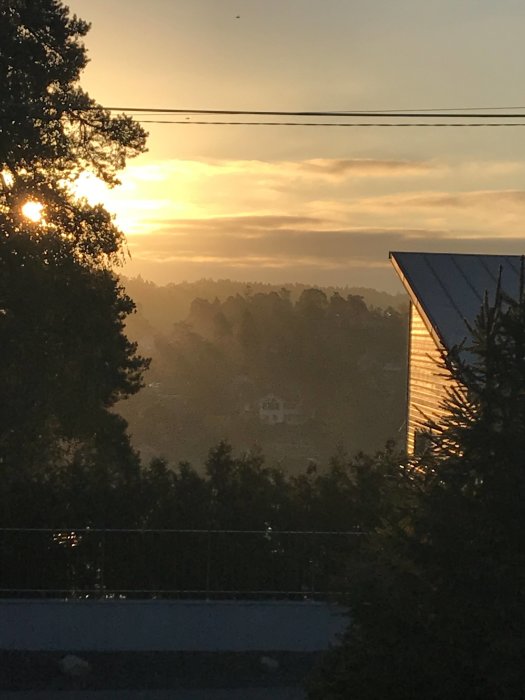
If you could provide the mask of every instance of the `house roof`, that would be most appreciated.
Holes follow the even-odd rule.
[[[473,322],[479,312],[486,292],[493,302],[499,276],[501,270],[501,289],[510,296],[517,298],[519,291],[521,256],[435,253],[391,252],[389,256],[413,303],[420,312],[428,329],[438,344],[449,350],[455,345],[460,344],[468,335],[468,330],[464,321]]]

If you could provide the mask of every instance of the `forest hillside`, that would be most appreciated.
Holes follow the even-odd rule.
[[[403,295],[394,296],[372,290],[321,288],[293,285],[282,287],[253,283],[248,285],[227,280],[174,284],[160,287],[139,278],[126,281],[126,289],[137,305],[137,313],[128,320],[127,333],[138,343],[140,352],[152,358],[143,391],[118,406],[118,411],[128,420],[133,443],[145,459],[160,455],[174,464],[183,461],[201,464],[209,448],[221,440],[229,440],[240,450],[262,449],[270,463],[282,465],[288,471],[298,471],[310,462],[324,463],[338,451],[374,450],[381,448],[387,438],[401,439],[405,401],[406,301]]]

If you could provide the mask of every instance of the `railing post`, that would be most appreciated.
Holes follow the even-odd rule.
[[[210,589],[211,577],[211,532],[208,528],[207,535],[207,551],[206,574],[206,599],[209,600]]]
[[[101,597],[104,597],[105,583],[105,552],[106,528],[104,528],[102,532],[102,536],[100,541],[99,546],[101,550],[101,555],[99,573],[99,581],[100,591]]]
[[[311,581],[310,580],[311,597],[313,601],[315,598],[315,579],[316,557],[315,555],[316,535],[312,533],[310,544],[310,575]]]

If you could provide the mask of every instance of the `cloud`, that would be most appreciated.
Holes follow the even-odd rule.
[[[332,274],[341,281],[351,270],[353,275],[371,274],[371,283],[383,288],[390,286],[388,251],[392,249],[426,251],[521,253],[525,215],[525,189],[516,188],[518,164],[511,162],[428,161],[409,159],[321,158],[283,161],[239,160],[172,160],[149,164],[145,171],[131,172],[118,201],[122,211],[133,225],[127,242],[133,255],[132,270],[166,281],[185,278],[234,276],[273,282],[279,272],[281,281],[329,282]]]
[[[350,197],[346,199],[312,200],[305,205],[304,211],[306,215],[325,220],[338,228],[359,226],[383,228],[414,228],[452,230],[482,235],[495,235],[499,233],[510,237],[523,236],[525,217],[525,190],[484,190],[451,192],[441,191],[404,192],[374,196]]]
[[[439,168],[437,164],[423,161],[405,160],[347,159],[314,159],[297,162],[294,166],[297,172],[313,176],[327,176],[336,177],[353,176],[370,177],[374,176],[378,177],[411,176],[429,174],[435,174]]]
[[[207,225],[196,234],[195,221],[188,230],[183,222],[176,230],[133,238],[129,243],[134,259],[154,261],[160,264],[168,264],[177,261],[191,264],[214,263],[219,267],[223,265],[253,267],[255,276],[265,267],[281,267],[296,268],[307,265],[334,269],[357,264],[369,267],[387,266],[388,251],[394,249],[428,251],[520,253],[525,247],[521,238],[467,235],[456,230],[362,228],[339,230],[301,229],[278,227],[270,227],[255,236],[246,235],[246,230],[234,230],[225,226],[223,220],[206,221]]]
[[[272,206],[262,206],[260,212],[219,216],[167,217],[168,211],[160,212],[153,218],[143,220],[142,232],[192,232],[198,235],[210,232],[217,236],[228,234],[251,238],[267,235],[275,230],[284,229],[328,231],[339,230],[356,230],[360,228],[385,230],[389,229],[456,230],[464,234],[495,235],[500,232],[510,237],[523,235],[523,224],[525,217],[525,190],[484,190],[476,191],[445,192],[441,191],[405,192],[375,196],[349,196],[345,199],[315,199],[288,203],[287,212],[277,203]]]
[[[507,187],[516,182],[517,162],[460,162],[391,158],[316,158],[311,159],[274,161],[252,160],[172,160],[136,163],[123,174],[123,186],[107,194],[104,200],[126,232],[132,234],[169,228],[171,220],[186,218],[198,221],[221,216],[239,226],[241,217],[260,216],[277,217],[286,216],[322,219],[327,223],[318,222],[312,225],[323,228],[357,225],[367,226],[476,227],[487,230],[486,210],[493,220],[497,206],[505,209],[502,224],[515,226],[522,215],[523,191]],[[451,221],[460,211],[472,219]],[[289,224],[303,227],[307,221]]]
[[[150,222],[152,228],[156,230],[168,230],[181,232],[210,231],[220,234],[234,229],[237,233],[264,231],[292,226],[303,227],[322,226],[323,219],[311,216],[301,216],[274,214],[259,215],[248,215],[209,217],[197,219],[176,219],[154,222]]]
[[[509,175],[514,176],[519,173],[523,173],[525,166],[524,161],[501,160],[470,160],[456,163],[452,169],[459,171],[465,176],[479,178],[479,177],[490,178],[505,176]]]
[[[487,190],[485,191],[478,191],[451,193],[424,193],[413,195],[398,195],[394,197],[387,197],[376,199],[377,204],[384,200],[385,204],[394,206],[431,207],[459,208],[464,209],[484,207],[499,207],[503,205],[525,207],[525,190]]]
[[[126,275],[140,274],[159,283],[210,277],[278,283],[299,282],[314,284],[344,284],[368,286],[393,291],[401,291],[388,259],[390,250],[500,254],[523,254],[525,245],[521,237],[487,235],[456,229],[359,227],[334,230],[306,226],[306,221],[302,222],[303,228],[293,227],[285,217],[257,222],[250,216],[241,230],[222,219],[209,220],[199,229],[199,222],[180,222],[172,229],[148,235],[139,235],[128,239],[133,261],[124,270]]]
[[[489,190],[467,191],[422,191],[400,192],[375,196],[354,197],[344,201],[340,199],[311,201],[309,205],[309,210],[331,210],[338,213],[359,211],[378,212],[384,210],[433,209],[450,209],[477,210],[504,206],[520,209],[525,206],[525,190]]]
[[[270,161],[249,159],[243,160],[176,160],[162,161],[155,165],[144,166],[145,172],[143,177],[140,172],[140,167],[136,169],[134,177],[144,180],[158,180],[162,173],[203,177],[233,176],[249,174],[255,176],[275,176],[280,178],[288,176],[302,176],[315,177],[352,175],[353,176],[390,176],[419,175],[449,168],[435,162],[416,160],[377,159],[359,158],[348,159],[332,158],[288,160],[281,161],[275,159]]]

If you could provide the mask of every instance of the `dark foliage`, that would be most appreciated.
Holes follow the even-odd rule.
[[[450,417],[434,429],[432,450],[414,467],[408,482],[404,471],[396,478],[405,503],[401,509],[391,511],[386,526],[376,531],[367,550],[368,564],[349,593],[353,621],[343,645],[330,653],[312,686],[310,698],[323,700],[389,698],[393,700],[453,698],[484,700],[524,698],[525,682],[522,660],[525,653],[523,630],[525,622],[525,558],[523,549],[525,480],[525,301],[522,293],[516,301],[499,293],[493,305],[486,301],[471,329],[471,342],[447,357],[447,364],[457,384],[446,404]]]
[[[347,561],[359,562],[364,531],[381,523],[385,515],[373,505],[391,499],[382,496],[391,483],[388,477],[397,461],[390,449],[372,459],[361,455],[351,459],[341,454],[321,473],[309,466],[301,475],[288,476],[279,469],[267,467],[260,453],[235,456],[229,443],[220,443],[210,451],[204,469],[197,470],[184,462],[174,469],[158,458],[140,470],[134,468],[126,440],[108,447],[108,439],[104,439],[104,451],[94,460],[91,454],[77,450],[73,461],[63,466],[47,465],[37,472],[13,472],[0,485],[0,524],[3,568],[0,577],[0,589],[63,589],[74,595],[105,595],[107,591],[155,595],[191,594],[197,596],[225,590],[244,597],[259,592],[293,592],[300,597],[314,597],[345,589],[348,583]],[[331,534],[303,535],[305,531]],[[29,527],[43,530],[39,532],[22,530]],[[28,562],[38,562],[38,567],[28,566]],[[112,528],[134,530],[112,532]],[[132,466],[125,472],[122,463]]]
[[[127,116],[113,117],[79,88],[78,77],[88,61],[82,39],[90,26],[69,14],[68,8],[58,0],[0,2],[0,184],[0,465],[2,481],[6,484],[53,465],[70,465],[72,470],[89,462],[97,470],[103,464],[115,472],[117,459],[124,471],[138,464],[125,438],[125,424],[107,411],[118,400],[138,391],[147,364],[124,334],[124,321],[135,307],[111,269],[123,256],[123,237],[107,211],[74,196],[75,180],[87,171],[113,186],[126,159],[144,150],[145,132]],[[21,210],[28,201],[41,205],[42,219],[31,222]]]

